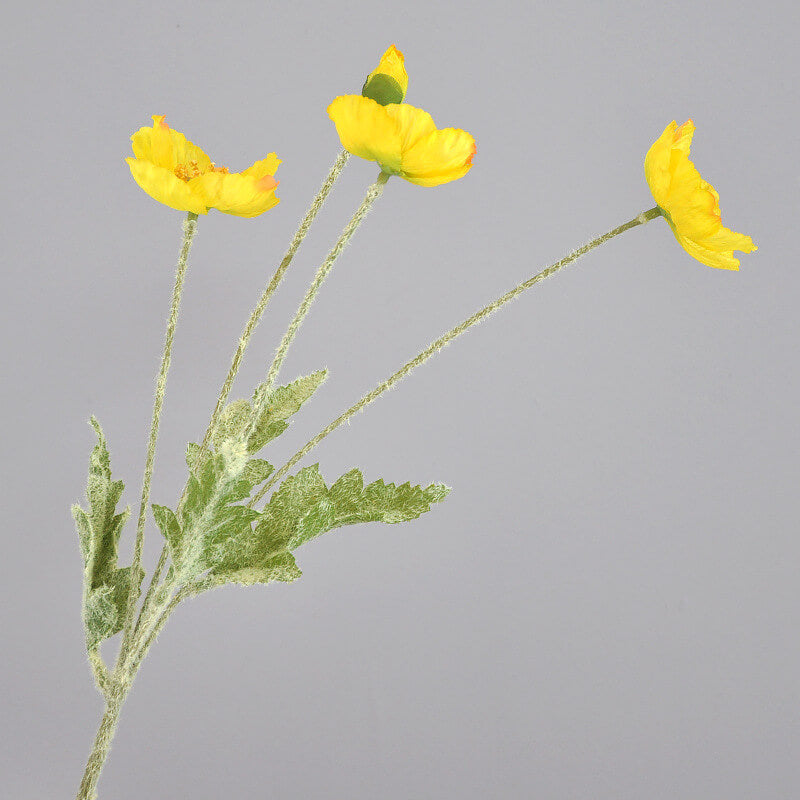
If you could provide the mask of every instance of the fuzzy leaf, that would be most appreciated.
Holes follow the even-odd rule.
[[[243,400],[236,400],[228,404],[221,415],[212,437],[214,444],[217,449],[226,441],[236,440],[242,437],[251,429],[247,444],[247,453],[254,454],[270,441],[285,431],[289,424],[287,420],[311,397],[327,377],[327,370],[321,370],[296,380],[287,385],[268,391],[265,384],[261,384],[256,390],[251,401]]]
[[[195,471],[190,471],[184,502],[176,514],[166,507],[153,504],[154,517],[168,544],[175,570],[188,580],[218,566],[227,559],[228,551],[234,550],[251,536],[252,524],[259,516],[258,512],[238,503],[250,496],[254,488],[270,475],[274,467],[264,460],[248,458],[245,446],[239,439],[221,439],[217,452],[207,452]],[[187,461],[193,468],[200,447],[190,445],[187,454]]]
[[[190,472],[193,472],[199,455],[201,450],[201,445],[191,442],[187,444],[187,449],[185,458],[187,466]]]
[[[430,509],[431,504],[442,501],[450,491],[443,484],[432,484],[425,488],[407,483],[400,486],[380,480],[365,486],[361,472],[357,469],[350,470],[328,489],[315,464],[286,479],[275,492],[263,512],[255,531],[256,537],[264,542],[263,549],[284,547],[289,550],[294,550],[319,535],[334,528],[362,522],[379,521],[387,523],[396,523],[414,519]]]
[[[264,482],[274,470],[274,467],[266,460],[254,458],[249,460],[246,465],[242,476],[254,487]]]
[[[109,583],[89,591],[86,599],[84,612],[87,632],[87,644],[90,650],[97,646],[103,639],[108,638],[119,632],[123,627],[130,586],[131,566],[116,570]],[[138,584],[144,579],[144,571],[140,568],[138,578]]]
[[[129,507],[117,514],[116,507],[124,488],[122,481],[112,481],[110,458],[105,437],[97,420],[93,416],[90,422],[99,440],[91,452],[87,490],[88,510],[76,505],[72,507],[84,563],[84,593],[83,614],[88,647],[93,648],[103,639],[110,637],[122,628],[131,578],[130,567],[118,568],[118,543],[122,529],[130,514]],[[142,571],[137,577],[139,585],[143,577]]]
[[[302,576],[302,574],[290,552],[283,552],[267,560],[260,565],[251,566],[245,565],[245,559],[242,559],[243,566],[237,568],[232,563],[213,571],[216,576],[229,582],[234,582],[246,587],[258,583],[265,584],[273,581],[292,582]]]
[[[182,534],[181,528],[174,512],[166,506],[152,504],[152,509],[155,520],[172,553],[176,552],[179,548]]]

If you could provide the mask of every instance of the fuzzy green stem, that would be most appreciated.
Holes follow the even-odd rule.
[[[528,289],[546,279],[592,250],[631,228],[641,225],[661,215],[660,209],[656,207],[640,214],[631,220],[592,240],[534,276],[524,281],[462,322],[440,337],[419,354],[364,396],[355,404],[334,420],[290,458],[288,462],[271,477],[249,503],[251,507],[259,500],[299,461],[332,432],[430,358],[457,337],[490,315]]]
[[[166,564],[168,549],[166,545],[164,545],[153,573],[147,592],[143,601],[141,611],[133,630],[133,637],[137,635],[143,618],[149,610],[154,598],[164,568]]]
[[[127,662],[119,662],[115,680],[108,683],[105,695],[107,705],[91,750],[77,796],[77,800],[96,800],[95,790],[115,733],[121,708],[144,658],[171,614],[180,602],[210,586],[209,578],[182,587],[163,608],[152,609],[149,619],[144,619],[135,641],[130,648]]]
[[[249,319],[241,336],[206,432],[196,459],[195,466],[199,465],[207,448],[231,390],[235,378],[248,343],[263,314],[268,303],[280,283],[318,213],[348,160],[350,155],[346,150],[342,150],[336,160],[298,228],[281,262],[268,285],[262,294]]]
[[[373,203],[382,194],[384,186],[390,176],[381,171],[376,182],[369,187],[363,201],[341,233],[339,238],[318,270],[279,346],[270,368],[267,379],[268,390],[274,385],[279,371],[294,337],[302,324],[321,286],[336,261],[368,213]]]
[[[183,239],[177,266],[170,310],[165,337],[165,343],[157,383],[148,445],[131,572],[132,577],[123,630],[122,643],[118,660],[118,664],[124,660],[130,643],[136,607],[140,594],[140,582],[135,579],[141,569],[144,535],[161,413],[170,363],[182,292],[188,264],[188,259],[197,226],[197,214],[189,212],[183,224]]]
[[[110,678],[108,670],[97,647],[95,646],[87,651],[89,663],[99,692],[105,697],[108,696],[110,685]]]
[[[145,619],[139,634],[136,646],[132,648],[129,662],[127,666],[127,671],[131,678],[136,675],[143,660],[171,614],[182,600],[194,593],[192,585],[188,584],[180,588],[162,609],[156,608],[152,611],[149,620]],[[149,622],[153,623],[148,626]]]
[[[118,723],[120,710],[126,694],[126,689],[118,688],[107,696],[107,705],[95,738],[77,794],[76,800],[96,800],[96,787],[111,745],[112,740]]]
[[[248,344],[272,296],[277,289],[311,227],[312,224],[349,159],[350,155],[346,150],[342,150],[339,154],[301,222],[283,258],[252,312],[241,335],[228,372],[221,389],[213,412],[195,460],[195,467],[200,464],[211,440],[212,436],[228,398]],[[136,626],[138,632],[142,616],[149,612],[157,585],[166,562],[168,552],[166,544],[162,549],[156,569],[151,579],[142,607],[142,612]]]

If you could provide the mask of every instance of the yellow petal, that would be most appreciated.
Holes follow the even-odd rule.
[[[241,173],[243,175],[248,175],[258,179],[268,175],[273,176],[277,170],[282,161],[278,159],[275,153],[270,153],[266,158],[258,161]]]
[[[395,122],[387,112],[387,107],[383,106],[371,99],[356,95],[347,95],[335,98],[328,108],[329,117],[334,121],[343,147],[352,154],[368,160],[376,161],[384,171],[390,174],[397,174],[401,164],[401,138]]]
[[[228,214],[244,217],[255,217],[275,206],[280,201],[274,194],[278,182],[268,173],[260,174],[269,158],[256,163],[243,173],[208,172],[189,181],[188,185],[195,191],[202,195],[207,206]]]
[[[673,135],[673,147],[684,153],[688,157],[690,153],[690,149],[695,127],[693,122],[691,118],[675,129]]]
[[[436,131],[436,126],[430,114],[423,110],[408,104],[391,104],[385,106],[385,113],[394,121],[400,137],[401,154],[407,152],[422,138],[428,134]]]
[[[660,137],[655,141],[646,154],[644,164],[645,177],[657,204],[663,208],[663,204],[670,185],[671,175],[669,170],[671,153],[675,130],[677,129],[677,124],[674,120],[664,130]]]
[[[677,240],[686,251],[694,258],[704,264],[716,268],[738,271],[740,262],[733,255],[732,250],[727,252],[716,252],[706,248],[682,235],[673,228]]]
[[[190,185],[176,177],[173,172],[150,161],[141,159],[126,158],[134,179],[143,190],[156,200],[174,209],[201,214],[207,213],[207,208],[202,196],[192,190]]]
[[[749,253],[758,249],[750,236],[735,232],[722,226],[714,235],[703,240],[703,245],[707,248],[721,252],[732,252],[738,250],[745,253]]]
[[[403,156],[401,176],[410,182],[424,186],[434,186],[463,177],[471,168],[476,149],[474,138],[468,133],[462,130],[451,128],[432,131],[418,140]]]
[[[210,159],[203,150],[187,140],[183,134],[170,128],[165,121],[165,117],[157,115],[153,117],[153,127],[143,127],[131,137],[132,145],[134,154],[137,158],[149,161],[156,165],[172,171],[180,164],[188,165],[193,162],[199,167],[200,171],[204,171],[210,167],[211,163]]]
[[[673,120],[651,147],[645,158],[645,176],[658,206],[662,209],[678,241],[690,255],[703,263],[716,268],[738,270],[740,261],[733,256],[734,249],[749,253],[756,248],[749,236],[733,232],[722,225],[718,194],[714,187],[702,178],[689,156],[692,139],[695,128],[691,119],[679,127]]]

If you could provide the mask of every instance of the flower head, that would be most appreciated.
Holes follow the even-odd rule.
[[[374,100],[382,105],[386,105],[390,103],[402,103],[407,92],[408,82],[408,75],[404,66],[404,55],[395,45],[391,45],[381,57],[378,67],[369,74],[362,89],[362,95]]]
[[[230,173],[226,167],[217,167],[202,150],[166,124],[164,116],[153,116],[153,126],[142,128],[131,136],[134,157],[126,159],[135,180],[150,196],[174,209],[205,215],[211,207],[224,213],[245,217],[257,216],[276,205],[280,200],[273,194],[278,183],[273,176],[281,162],[273,152],[241,173]]]
[[[674,121],[669,124],[647,153],[644,164],[645,176],[655,200],[671,227],[679,243],[694,258],[711,267],[738,270],[740,261],[733,256],[734,249],[749,253],[757,249],[750,237],[730,230],[722,225],[718,194],[712,186],[703,179],[689,158],[690,147],[694,130],[694,123],[689,120],[680,126]]]
[[[383,105],[369,98],[356,95],[347,95],[335,98],[328,108],[328,114],[335,124],[343,147],[354,155],[377,162],[385,173],[399,176],[412,183],[424,186],[434,186],[463,177],[471,168],[476,149],[475,141],[469,133],[455,128],[437,129],[429,113],[408,104],[393,104]]]

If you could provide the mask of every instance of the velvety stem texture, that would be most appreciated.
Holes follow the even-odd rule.
[[[274,386],[278,373],[293,340],[312,304],[322,284],[336,261],[369,211],[373,203],[382,194],[384,186],[389,177],[387,173],[381,172],[376,182],[369,187],[363,201],[341,233],[339,238],[318,270],[307,292],[285,334],[277,350],[268,374],[267,383],[269,388]]]
[[[153,600],[149,608],[143,608],[137,632],[129,644],[127,657],[121,656],[116,669],[106,685],[106,709],[101,721],[78,793],[77,800],[96,800],[95,789],[116,728],[121,707],[142,661],[177,605],[185,599],[216,585],[214,578],[205,578],[180,588],[170,597],[175,588],[168,580],[164,585],[165,598],[156,602],[155,598],[162,592],[147,592]],[[624,231],[645,223],[661,214],[657,207],[640,214],[628,222],[591,241],[541,272],[518,285],[450,330],[367,394],[314,437],[284,465],[251,501],[251,506],[268,491],[301,459],[327,436],[458,336],[528,289]],[[377,182],[371,186],[363,202],[320,269],[292,323],[296,332],[324,278],[375,200],[381,193],[387,177],[382,173]],[[279,367],[293,336],[288,330],[274,363]],[[184,273],[193,231],[186,230],[185,245],[181,252]],[[165,378],[174,327],[173,321],[161,371]],[[180,297],[181,276],[176,282],[176,295]],[[177,304],[174,300],[173,308],[177,317]],[[159,379],[162,399],[164,389]],[[195,221],[190,218],[185,226]],[[149,458],[150,472],[153,464]]]
[[[96,787],[104,764],[118,723],[120,710],[125,697],[125,691],[118,689],[107,696],[107,705],[94,741],[78,791],[76,800],[96,800]]]
[[[269,301],[280,283],[319,211],[349,158],[349,152],[342,150],[299,226],[280,264],[260,298],[249,319],[241,336],[228,373],[221,390],[218,400],[198,454],[196,464],[200,463],[229,395],[243,356],[250,339],[261,318]]]
[[[264,313],[269,302],[282,280],[310,229],[312,224],[349,159],[350,155],[346,150],[342,150],[339,154],[296,231],[283,258],[253,310],[244,328],[221,389],[213,412],[196,458],[195,466],[201,462],[228,398],[250,340]],[[153,601],[153,596],[166,563],[168,549],[164,545],[149,585],[143,604],[143,612],[148,612]]]
[[[346,411],[334,420],[302,448],[280,469],[275,473],[250,502],[250,507],[259,500],[308,453],[332,432],[434,355],[453,340],[531,287],[539,283],[580,258],[589,252],[627,230],[645,223],[661,215],[659,207],[654,207],[629,221],[594,239],[532,277],[524,281],[459,324],[436,340],[424,350],[363,397]]]
[[[170,363],[173,343],[189,256],[197,225],[197,214],[189,212],[183,224],[183,239],[177,266],[170,311],[166,329],[165,342],[157,383],[148,445],[131,572],[132,577],[122,638],[122,643],[118,663],[122,663],[129,648],[136,607],[140,591],[140,582],[133,577],[139,574],[141,566],[144,535],[161,413]]]

